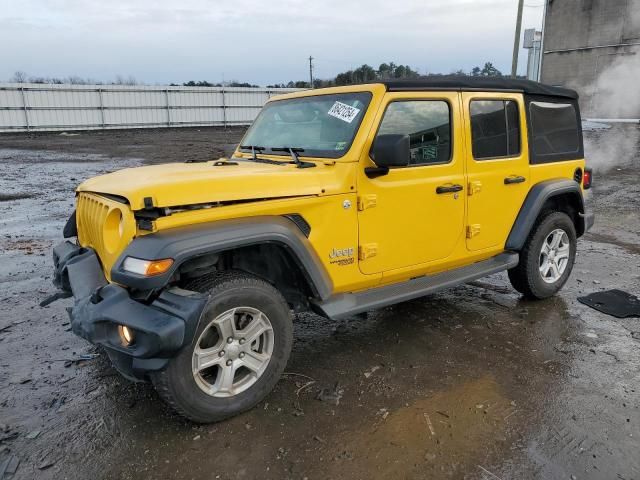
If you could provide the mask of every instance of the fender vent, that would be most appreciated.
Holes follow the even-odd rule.
[[[290,219],[294,223],[307,238],[309,237],[311,231],[311,227],[305,219],[299,214],[288,214],[283,217]]]

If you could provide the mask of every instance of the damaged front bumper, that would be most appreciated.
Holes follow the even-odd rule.
[[[165,289],[148,304],[132,298],[127,288],[107,282],[95,251],[89,248],[83,248],[67,241],[56,246],[53,253],[55,269],[54,284],[63,291],[73,296],[74,304],[69,310],[72,331],[92,343],[105,347],[114,365],[126,377],[135,380],[145,379],[147,372],[163,369],[169,360],[185,345],[191,341],[207,297],[201,294],[176,288]],[[134,341],[127,345],[123,341],[118,331],[119,326],[125,326],[134,332]]]

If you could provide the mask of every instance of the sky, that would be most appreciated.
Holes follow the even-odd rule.
[[[30,76],[67,77],[73,75],[109,82],[118,75],[135,77],[138,81],[150,84],[182,83],[189,80],[226,81],[234,80],[262,85],[308,79],[308,56],[314,56],[315,78],[332,78],[338,73],[366,63],[376,68],[382,61],[409,65],[422,73],[449,73],[459,69],[468,70],[489,60],[504,73],[510,73],[517,0],[373,0],[363,1],[341,0],[172,0],[0,0],[0,82],[9,80],[15,71],[24,71]],[[523,28],[540,27],[544,0],[525,0]],[[519,72],[526,71],[526,51],[521,50]]]

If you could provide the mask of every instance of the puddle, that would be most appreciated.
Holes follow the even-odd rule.
[[[446,390],[439,391],[425,398],[420,398],[380,419],[374,427],[348,434],[338,447],[339,452],[336,456],[339,460],[327,473],[327,478],[420,478],[443,475],[460,478],[469,472],[483,473],[481,467],[488,471],[488,467],[481,465],[502,446],[508,446],[511,439],[508,425],[517,413],[516,403],[505,396],[500,387],[493,378],[487,376],[476,380],[472,380]]]

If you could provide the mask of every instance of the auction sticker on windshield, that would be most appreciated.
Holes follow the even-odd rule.
[[[332,116],[348,123],[351,123],[356,117],[359,113],[360,109],[353,107],[338,101],[336,101],[333,105],[328,112],[328,115]]]

